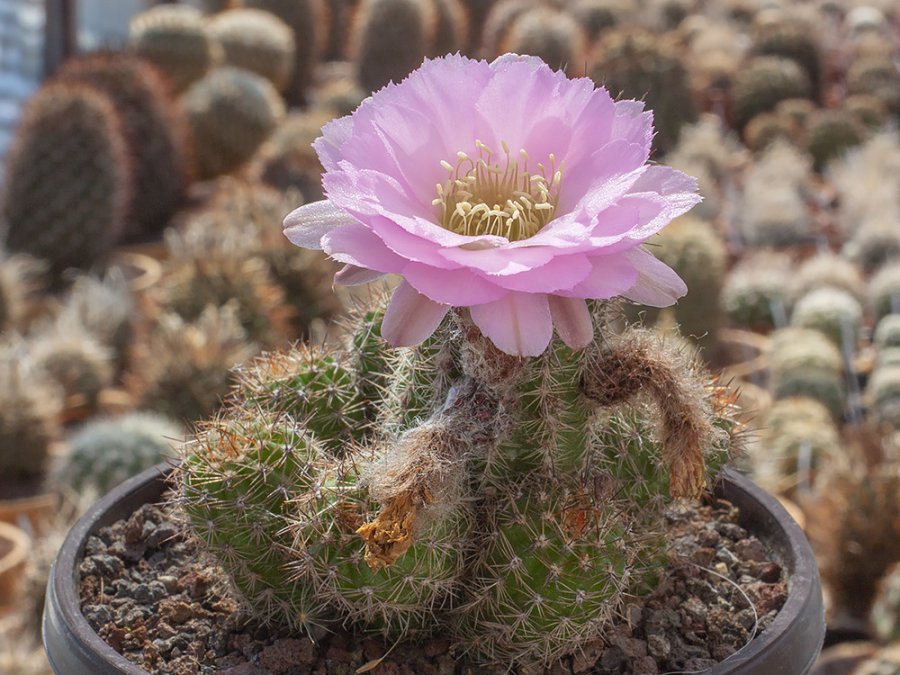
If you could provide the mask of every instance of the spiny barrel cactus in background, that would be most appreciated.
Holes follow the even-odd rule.
[[[762,112],[752,118],[744,128],[743,137],[745,145],[755,154],[761,153],[772,144],[778,140],[797,144],[802,129],[792,120],[774,112]]]
[[[870,616],[872,625],[876,635],[882,643],[900,642],[900,563],[892,566],[880,580]]]
[[[508,52],[538,56],[554,69],[572,72],[583,72],[585,60],[586,37],[575,19],[563,10],[544,5],[537,5],[518,15],[501,37],[499,43],[499,53],[492,56]]]
[[[870,94],[881,100],[893,116],[900,116],[900,74],[891,58],[887,57],[870,57],[858,59],[852,63],[847,74],[847,86],[849,94]]]
[[[806,73],[792,60],[771,56],[754,57],[737,75],[733,87],[733,111],[734,125],[741,130],[758,114],[772,110],[783,100],[800,97],[809,98],[812,94],[812,86]]]
[[[618,25],[628,16],[629,2],[619,2],[615,0],[574,0],[568,4],[568,10],[582,28],[589,43],[595,42],[605,31]]]
[[[0,434],[0,475],[4,481],[16,481],[40,478],[45,471],[51,443],[60,438],[58,415],[62,405],[62,393],[57,385],[42,371],[35,367],[23,344],[6,341],[0,347]]]
[[[542,356],[524,361],[500,352],[460,313],[455,313],[420,347],[391,351],[373,328],[371,315],[360,318],[348,351],[299,348],[282,357],[269,355],[243,370],[233,401],[189,443],[176,478],[179,505],[189,527],[224,565],[241,597],[259,616],[303,631],[345,620],[364,630],[398,638],[441,631],[485,661],[544,665],[597,636],[629,596],[654,584],[664,563],[663,510],[673,497],[694,495],[727,456],[735,426],[722,400],[684,358],[641,330],[618,336],[606,333],[578,353],[555,341]],[[598,306],[598,325],[607,311]]]
[[[877,349],[882,350],[900,347],[900,315],[889,314],[880,319],[876,326],[873,337],[873,342]]]
[[[111,351],[117,371],[123,369],[127,361],[129,349],[133,335],[132,321],[136,308],[136,302],[128,283],[120,271],[113,269],[102,278],[88,275],[80,275],[74,280],[60,310],[58,319],[61,325],[75,325],[82,326],[92,338],[105,348]]]
[[[752,50],[756,54],[766,56],[775,56],[789,59],[797,63],[805,72],[812,87],[812,92],[817,95],[821,86],[823,63],[813,26],[783,16],[782,20],[773,19],[758,27]]]
[[[232,302],[222,307],[207,306],[197,321],[191,323],[174,314],[166,314],[160,317],[143,343],[138,346],[134,368],[127,379],[130,387],[137,394],[143,409],[158,412],[176,421],[195,422],[212,414],[231,387],[230,369],[257,354],[258,347],[248,341]]]
[[[29,341],[29,350],[36,366],[61,386],[68,403],[86,407],[90,410],[96,409],[101,391],[112,383],[114,372],[112,351],[95,339],[80,322],[78,316],[59,317],[51,324],[38,331]]]
[[[7,159],[2,210],[6,247],[13,252],[22,252],[46,260],[56,277],[69,267],[86,268],[103,263],[123,231],[131,194],[132,168],[122,134],[121,122],[109,98],[89,86],[55,83],[43,87],[28,102]]]
[[[849,149],[858,145],[865,139],[866,129],[850,112],[841,110],[822,110],[812,115],[806,132],[807,144],[807,149],[814,159],[814,166],[817,171],[823,171],[830,162],[844,155]]]
[[[289,114],[260,149],[254,160],[257,175],[261,181],[283,191],[298,189],[306,201],[314,201],[323,197],[322,179],[323,167],[311,144],[321,135],[321,128],[335,117],[331,111],[308,110]]]
[[[175,445],[183,435],[182,429],[173,421],[158,414],[137,412],[114,418],[95,419],[88,422],[69,438],[70,450],[59,467],[55,470],[55,480],[64,484],[80,495],[90,494],[94,498],[104,494],[123,481],[175,455]]]
[[[653,145],[663,153],[676,146],[682,127],[695,121],[697,113],[689,86],[687,71],[676,50],[657,35],[641,29],[614,29],[605,35],[597,45],[590,71],[590,77],[599,85],[603,85],[614,94],[621,94],[626,98],[636,98],[644,101],[647,109],[653,111],[656,132]]]
[[[826,287],[812,291],[798,300],[791,315],[791,325],[814,329],[820,331],[842,350],[855,351],[860,335],[863,317],[863,309],[859,301],[847,292],[840,289]]]
[[[842,253],[858,264],[866,274],[872,274],[885,265],[900,258],[900,233],[896,226],[897,218],[900,213],[890,210],[870,219],[864,220],[845,242]]]
[[[213,16],[208,25],[208,29],[213,38],[221,45],[225,64],[253,72],[267,79],[280,91],[284,91],[290,82],[295,60],[294,34],[290,27],[273,14],[258,9],[235,9]]]
[[[806,397],[819,401],[828,408],[835,420],[842,420],[846,400],[843,359],[840,351],[828,338],[818,331],[804,328],[791,327],[777,331],[773,336],[769,351],[770,385],[775,398]]]
[[[877,131],[887,124],[889,117],[889,110],[882,100],[871,94],[855,94],[847,97],[844,103],[843,108],[866,129],[870,131]]]
[[[188,183],[187,128],[183,113],[175,104],[163,79],[155,68],[137,57],[120,53],[102,53],[68,60],[58,73],[58,79],[67,82],[80,82],[99,89],[111,100],[118,114],[129,157],[133,163],[132,190],[126,225],[126,234],[146,237],[159,234],[167,225],[169,220],[184,198]]]
[[[842,450],[839,432],[828,409],[817,401],[808,398],[794,397],[776,401],[762,423],[760,436],[749,448],[754,480],[766,489],[778,494],[790,495],[798,488],[808,491],[813,487],[818,471],[841,455]]]
[[[369,92],[379,90],[390,81],[399,82],[422,62],[433,50],[433,35],[437,19],[433,3],[429,0],[362,0],[356,11],[351,36],[352,59],[356,65],[357,79],[361,87]]]
[[[864,306],[867,301],[867,288],[860,270],[857,266],[845,258],[830,252],[821,252],[805,260],[793,274],[788,285],[789,298],[792,304],[813,291],[825,288],[834,288],[848,293],[859,303]]]
[[[868,380],[865,392],[865,401],[871,416],[876,423],[893,428],[900,428],[900,365],[885,365],[879,364],[875,369]]]
[[[877,321],[890,314],[900,314],[900,263],[895,262],[884,265],[869,281],[868,290],[869,300]]]
[[[285,114],[284,103],[275,88],[265,79],[251,72],[231,67],[222,67],[215,70],[192,86],[182,98],[190,126],[197,172],[200,177],[209,178],[232,172],[247,162],[275,128]]]
[[[790,257],[786,254],[768,250],[762,250],[747,256],[732,268],[725,280],[721,293],[721,306],[731,324],[738,327],[762,332],[786,326],[789,315],[789,308],[788,288],[791,277],[792,265]]]
[[[129,32],[129,44],[136,54],[152,63],[162,71],[175,92],[182,92],[206,74],[221,59],[221,48],[208,35],[204,18],[197,9],[183,5],[159,5],[134,17],[131,22]]]
[[[322,0],[237,0],[236,6],[267,11],[276,16],[293,31],[294,57],[291,79],[285,94],[291,105],[300,105],[306,102],[307,92],[313,80],[314,69],[327,45],[328,33],[326,24],[327,10]]]

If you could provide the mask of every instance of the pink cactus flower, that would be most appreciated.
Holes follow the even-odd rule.
[[[679,277],[640,245],[699,201],[695,180],[671,168],[647,164],[653,132],[652,115],[637,101],[613,101],[607,91],[585,78],[572,80],[535,58],[507,54],[490,63],[453,55],[428,61],[399,84],[390,84],[363,102],[353,114],[328,123],[314,146],[325,169],[323,182],[327,199],[299,207],[285,219],[285,235],[298,246],[323,250],[345,266],[335,275],[336,284],[363,284],[390,273],[404,277],[386,310],[381,334],[394,346],[415,345],[431,335],[451,307],[466,307],[481,332],[506,353],[524,356],[540,355],[548,345],[554,326],[562,341],[577,350],[593,340],[593,327],[585,299],[621,296],[650,306],[668,306],[688,290]]]

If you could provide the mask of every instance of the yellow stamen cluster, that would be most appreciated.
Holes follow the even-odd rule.
[[[503,165],[491,149],[476,139],[478,157],[474,159],[464,152],[458,152],[455,166],[444,160],[440,165],[449,172],[449,178],[445,183],[436,185],[437,197],[432,203],[440,209],[440,224],[448,230],[465,235],[499,235],[513,241],[530,238],[552,220],[559,198],[562,176],[553,154],[549,155],[549,168],[538,162],[538,175],[529,171],[529,157],[524,149],[519,151],[519,157],[512,157],[506,142],[502,144],[504,158]]]

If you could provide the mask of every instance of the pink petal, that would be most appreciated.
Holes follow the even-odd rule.
[[[634,286],[621,294],[626,298],[640,304],[656,307],[665,307],[674,304],[677,299],[685,295],[688,290],[682,279],[670,268],[656,258],[649,252],[641,248],[635,248],[620,254],[631,262],[637,271],[638,277]]]
[[[492,282],[505,289],[530,293],[553,293],[558,291],[571,289],[586,279],[594,268],[585,255],[575,255],[562,255],[552,259],[544,265],[521,273],[510,275],[489,277]]]
[[[360,224],[328,232],[322,239],[322,248],[330,256],[339,262],[373,270],[384,273],[392,273],[399,272],[407,261],[392,252],[384,244],[372,231]]]
[[[394,347],[410,346],[418,344],[430,337],[440,324],[451,307],[436,303],[418,293],[409,283],[403,282],[395,291],[384,315],[381,331],[384,338]]]
[[[502,299],[486,304],[471,307],[470,312],[472,319],[482,332],[487,337],[501,350],[514,356],[538,356],[545,350],[552,336],[553,328],[547,295],[511,292]]]
[[[354,217],[327,200],[322,200],[300,206],[288,215],[284,221],[284,234],[292,243],[303,248],[322,250],[321,240],[327,234],[338,228],[359,223]]]
[[[345,264],[343,268],[336,273],[334,277],[334,283],[340,285],[351,286],[362,285],[378,279],[384,276],[383,272],[355,266],[350,264]]]
[[[590,313],[584,300],[577,298],[568,298],[557,296],[549,296],[549,305],[551,314],[557,333],[566,345],[575,350],[581,349],[591,342],[593,338],[593,326]]]
[[[632,261],[622,254],[594,256],[589,259],[593,269],[584,280],[569,291],[557,291],[557,295],[567,297],[603,299],[621,295],[633,287],[638,279],[638,274]]]
[[[456,306],[468,306],[496,301],[505,295],[506,291],[473,271],[465,268],[450,270],[440,269],[413,262],[406,265],[401,272],[407,282],[419,292],[436,302]]]

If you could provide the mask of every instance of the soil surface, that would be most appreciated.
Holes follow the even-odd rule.
[[[205,560],[193,542],[183,539],[174,520],[157,506],[146,505],[130,517],[105,528],[88,540],[85,557],[80,566],[82,610],[93,628],[120,653],[150,672],[183,675],[222,673],[226,675],[348,675],[364,671],[380,675],[473,675],[493,672],[459,655],[446,638],[437,637],[418,645],[387,645],[380,640],[339,630],[316,643],[303,636],[281,634],[242,618],[217,566]],[[787,598],[785,575],[766,547],[737,524],[737,510],[725,501],[711,506],[682,508],[669,514],[671,566],[667,575],[651,596],[632,606],[603,639],[584,644],[581,652],[557,663],[548,671],[551,675],[701,672],[737,651],[767,627]],[[540,671],[516,670],[531,675]]]

